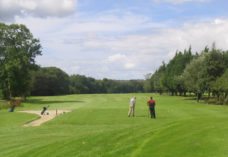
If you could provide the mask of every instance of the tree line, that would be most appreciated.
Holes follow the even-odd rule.
[[[143,92],[143,81],[141,80],[115,80],[107,79],[97,80],[91,77],[87,77],[82,75],[70,75],[70,76],[62,70],[56,67],[40,67],[38,70],[34,71],[32,75],[31,88],[31,95],[52,95],[75,94],[83,94],[106,93],[130,93]]]
[[[146,80],[147,87],[147,91],[152,92],[157,92],[161,94],[164,92],[168,92],[172,95],[186,95],[186,93],[194,93],[200,99],[201,96],[207,94],[207,100],[210,100],[211,97],[216,98],[216,102],[219,104],[228,104],[228,51],[224,51],[216,48],[215,44],[213,44],[211,50],[207,47],[199,53],[192,53],[191,47],[187,50],[182,51],[177,51],[174,57],[167,64],[163,63],[154,73],[150,78]]]

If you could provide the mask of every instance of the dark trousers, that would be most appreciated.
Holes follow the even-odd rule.
[[[154,106],[153,108],[149,108],[150,112],[151,118],[156,118],[155,110]]]

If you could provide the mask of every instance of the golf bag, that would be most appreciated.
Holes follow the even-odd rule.
[[[44,106],[42,112],[41,110],[41,115],[44,115],[49,106],[45,107]]]

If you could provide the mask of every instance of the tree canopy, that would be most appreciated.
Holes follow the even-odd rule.
[[[32,33],[29,30],[25,25],[21,25],[15,24],[8,25],[0,23],[0,86],[5,98],[9,98],[17,96],[26,96],[29,94],[30,82],[31,81],[30,76],[30,70],[35,67],[35,58],[37,55],[41,55],[41,46],[39,40],[33,37]]]

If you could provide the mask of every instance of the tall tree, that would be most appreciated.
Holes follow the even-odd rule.
[[[180,76],[183,72],[186,66],[193,58],[193,56],[191,52],[191,47],[189,47],[189,49],[184,51],[184,53],[180,52],[176,52],[176,54],[174,58],[167,64],[164,79],[164,85],[172,94],[172,96],[175,92],[175,94],[179,93],[181,96],[181,94],[186,92],[186,90],[184,86],[183,82]]]
[[[213,45],[212,50],[205,54],[205,64],[206,64],[205,68],[207,76],[207,89],[210,94],[212,87],[213,84],[216,80],[219,77],[225,72],[226,66],[227,65],[225,57],[225,52],[224,52],[221,50],[215,48],[215,45]]]
[[[16,24],[8,25],[0,23],[0,85],[3,91],[5,98],[9,98],[17,96],[26,96],[29,94],[30,80],[30,70],[35,67],[35,58],[37,55],[41,55],[41,46],[39,40],[33,37],[32,33],[29,30],[25,25],[20,25]]]
[[[197,93],[198,91],[203,92],[207,89],[206,88],[207,81],[205,77],[205,67],[206,69],[205,60],[205,55],[202,55],[192,60],[186,67],[182,75],[183,79],[184,79],[184,83],[188,91],[191,92]]]

